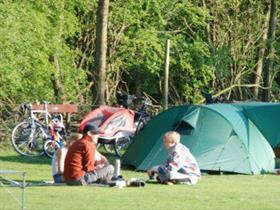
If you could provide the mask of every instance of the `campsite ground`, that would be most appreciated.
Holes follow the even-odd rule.
[[[93,187],[47,186],[37,186],[27,187],[26,191],[27,209],[80,209],[127,209],[131,210],[138,209],[170,209],[174,210],[179,209],[220,209],[224,210],[233,209],[257,209],[261,210],[268,209],[280,209],[279,199],[280,189],[280,176],[274,175],[251,176],[243,175],[205,175],[202,179],[196,186],[178,185],[174,186],[170,186],[148,183],[145,188],[129,187],[120,189],[116,188],[98,187]],[[50,159],[44,157],[36,158],[32,158],[20,156],[12,150],[0,148],[0,170],[21,170],[27,172],[27,182],[35,184],[45,180],[51,180],[50,171]],[[9,209],[20,209],[20,204],[15,201],[14,197],[20,201],[21,189],[14,187],[2,187],[0,189],[0,209],[4,210]],[[123,170],[123,176],[128,179],[134,177],[146,179],[146,174],[129,170]],[[9,177],[19,181],[20,175],[10,175]]]

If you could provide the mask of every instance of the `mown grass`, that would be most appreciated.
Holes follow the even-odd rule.
[[[179,185],[171,186],[149,183],[144,188],[132,187],[128,187],[120,189],[116,188],[87,186],[88,187],[52,186],[34,186],[26,188],[27,208],[36,210],[43,209],[115,209],[125,209],[129,210],[142,209],[149,209],[153,210],[160,209],[170,209],[174,210],[191,209],[218,209],[222,210],[233,209],[257,209],[261,210],[268,209],[280,209],[279,199],[280,191],[280,176],[274,175],[251,176],[241,175],[207,175],[195,186]],[[50,159],[45,157],[35,158],[31,158],[20,156],[12,150],[0,148],[0,170],[18,170],[27,172],[27,182],[32,183],[37,183],[43,180],[51,180],[51,174]],[[15,187],[0,187],[0,210],[13,209],[20,209],[20,204],[13,199],[12,195],[20,200],[21,190]],[[145,179],[148,177],[144,173],[126,169],[122,171],[125,178],[128,179],[134,177]],[[18,175],[8,175],[19,182],[21,177]]]

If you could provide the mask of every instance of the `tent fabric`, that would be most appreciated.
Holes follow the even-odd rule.
[[[151,167],[158,164],[163,164],[167,156],[167,152],[164,147],[162,141],[164,133],[171,130],[177,130],[181,135],[181,142],[188,147],[197,160],[201,169],[208,171],[219,171],[240,173],[247,174],[260,174],[274,171],[275,159],[272,147],[279,144],[279,130],[276,123],[280,116],[280,104],[258,103],[244,103],[240,104],[221,104],[199,105],[189,105],[174,107],[163,112],[151,120],[139,134],[135,136],[133,141],[127,150],[123,157],[123,163],[131,165],[135,167],[139,170],[146,170]]]
[[[254,103],[252,104],[246,104],[240,105],[243,109],[246,114],[252,121],[262,133],[266,139],[270,144],[272,148],[276,148],[280,146],[280,131],[279,127],[280,115],[280,107],[279,103]]]
[[[200,109],[194,109],[194,110],[190,112],[190,113],[183,117],[181,121],[184,121],[190,125],[194,128],[195,128],[198,120]]]

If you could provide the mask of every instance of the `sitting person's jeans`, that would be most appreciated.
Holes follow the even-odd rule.
[[[64,183],[63,178],[64,177],[60,174],[56,174],[53,176],[54,182],[55,183]]]
[[[165,166],[161,165],[159,165],[154,167],[154,172],[158,175],[157,178],[160,183],[164,183],[168,181],[173,181],[171,182],[177,183],[193,185],[197,183],[200,178],[201,177],[194,174],[185,174],[178,172],[177,171],[172,173],[172,178],[170,171],[166,170]]]
[[[93,183],[97,183],[103,180],[108,180],[109,182],[113,176],[114,171],[114,167],[111,165],[107,165],[102,168],[100,168],[90,172],[87,172],[84,176],[77,180],[74,180],[66,183],[69,185],[87,185]]]

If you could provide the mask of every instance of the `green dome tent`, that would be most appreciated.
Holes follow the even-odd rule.
[[[136,136],[123,157],[123,163],[131,165],[140,170],[145,170],[155,165],[164,163],[167,156],[167,152],[164,147],[162,140],[164,133],[171,130],[176,130],[182,135],[181,142],[188,147],[196,158],[202,170],[232,172],[247,174],[259,174],[274,171],[275,157],[269,142],[273,145],[279,144],[276,140],[279,134],[276,121],[280,116],[280,104],[274,105],[266,103],[246,103],[242,104],[222,104],[200,105],[188,105],[175,107],[167,110],[161,113],[149,122],[143,130]],[[274,116],[271,110],[270,112],[271,107],[276,112]],[[270,128],[276,129],[269,133]],[[265,117],[268,115],[273,118]]]
[[[261,132],[272,147],[273,149],[279,147],[280,145],[280,131],[279,127],[280,115],[280,104],[278,103],[249,103],[245,104],[236,104],[236,106],[240,106],[242,107],[244,112],[248,118],[252,121]]]

